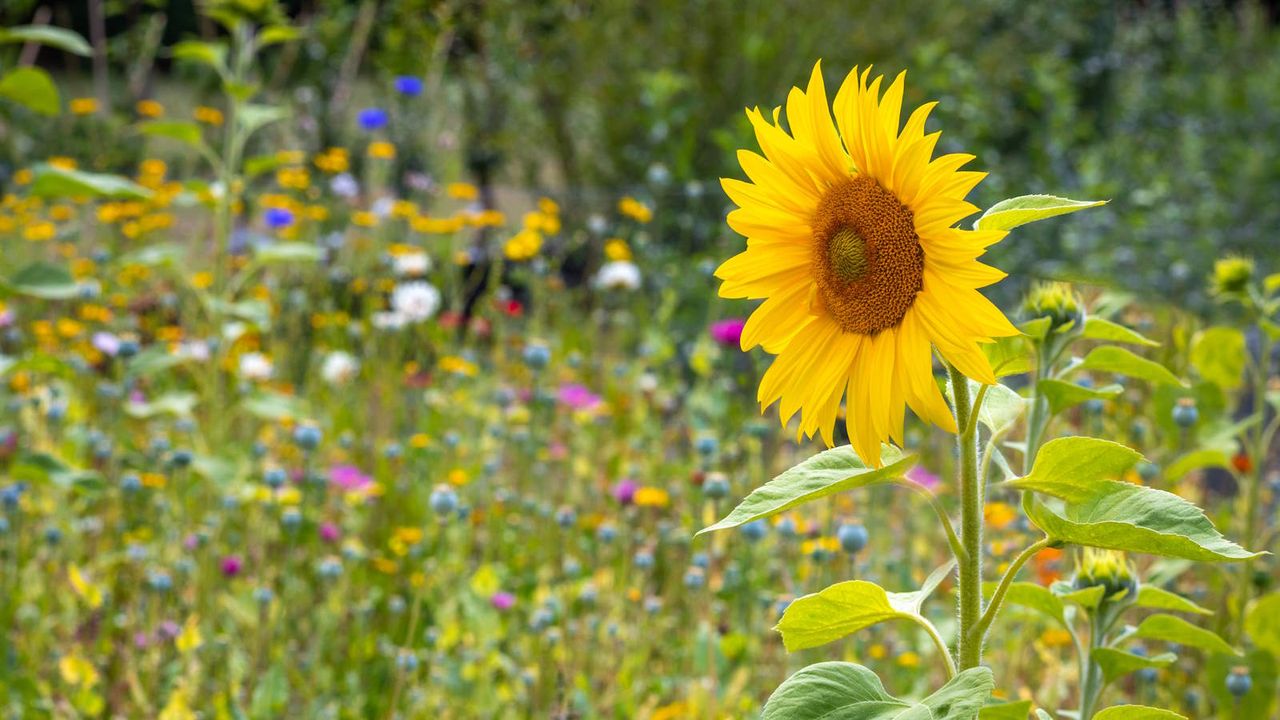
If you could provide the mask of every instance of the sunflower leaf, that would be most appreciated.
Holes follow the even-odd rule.
[[[1135,331],[1116,322],[1099,317],[1088,317],[1084,323],[1083,337],[1087,339],[1112,342],[1118,342],[1151,347],[1160,346],[1159,342],[1150,339]]]
[[[1083,503],[1098,495],[1098,483],[1112,480],[1144,458],[1140,453],[1121,444],[1102,439],[1079,436],[1069,436],[1052,440],[1044,445],[1037,455],[1030,473],[1023,477],[1008,481],[1004,485],[1018,490],[1038,492],[1073,503]]]
[[[1198,648],[1211,653],[1216,653],[1240,655],[1239,651],[1234,648],[1214,632],[1197,626],[1179,617],[1166,614],[1154,614],[1144,619],[1137,627],[1133,637],[1144,639],[1164,641]]]
[[[1131,705],[1119,705],[1106,708],[1093,715],[1094,720],[1187,720],[1185,716],[1171,711],[1147,706]]]
[[[843,446],[825,451],[809,458],[779,475],[751,493],[722,520],[700,531],[696,535],[739,526],[752,521],[772,516],[801,504],[850,489],[888,483],[900,477],[915,464],[915,455],[904,455],[901,450],[887,445],[882,447],[883,467],[872,469],[863,464],[851,446]]]
[[[1123,392],[1123,388],[1117,384],[1112,384],[1098,388],[1091,388],[1065,381],[1049,378],[1044,378],[1037,383],[1037,391],[1048,400],[1051,413],[1055,415],[1069,408],[1088,400],[1105,400],[1115,398]]]
[[[1102,669],[1105,681],[1109,683],[1123,676],[1141,669],[1166,667],[1176,661],[1176,656],[1168,652],[1153,656],[1142,656],[1111,648],[1096,648],[1091,651],[1092,660]]]
[[[908,702],[889,695],[874,672],[857,664],[845,662],[822,662],[803,668],[784,681],[771,695],[763,711],[762,720],[815,720],[838,717],[844,720],[911,720],[917,718],[929,718],[933,720],[976,720],[994,688],[994,680],[990,669],[978,667],[963,671],[934,693],[917,702]]]
[[[1080,201],[1048,195],[1026,195],[1003,200],[993,205],[984,212],[973,225],[976,230],[1009,230],[1025,224],[1106,204],[1107,200],[1095,201]]]
[[[1073,367],[1072,371],[1088,370],[1098,372],[1108,372],[1164,384],[1186,386],[1183,382],[1161,364],[1141,357],[1124,348],[1113,346],[1101,346],[1090,351],[1083,361]]]
[[[1144,608],[1175,611],[1203,615],[1212,615],[1213,611],[1207,609],[1181,596],[1152,585],[1144,585],[1140,588],[1135,601],[1135,606]]]

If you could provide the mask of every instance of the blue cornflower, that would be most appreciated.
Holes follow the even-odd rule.
[[[388,124],[389,118],[387,111],[380,108],[365,108],[360,111],[357,117],[359,126],[364,130],[372,132],[383,128]]]
[[[294,223],[295,219],[293,212],[284,208],[273,207],[265,209],[264,218],[267,225],[274,229],[280,229],[288,227]]]
[[[394,81],[394,87],[396,91],[403,95],[416,97],[422,93],[424,88],[422,79],[417,76],[397,76]]]

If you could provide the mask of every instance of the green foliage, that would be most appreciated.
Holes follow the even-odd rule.
[[[1143,608],[1175,611],[1201,615],[1212,615],[1212,611],[1176,594],[1152,585],[1144,585],[1139,589],[1134,606]]]
[[[1171,666],[1177,659],[1175,655],[1167,652],[1152,656],[1139,655],[1110,648],[1103,647],[1092,649],[1091,654],[1092,659],[1102,670],[1105,682],[1110,683],[1130,673],[1143,669],[1151,668],[1155,669]]]
[[[1085,322],[1082,336],[1086,339],[1108,342],[1117,342],[1152,347],[1160,346],[1158,342],[1154,341],[1127,327],[1101,317],[1088,317]]]
[[[66,169],[43,163],[33,167],[34,178],[31,187],[31,193],[38,197],[53,199],[71,199],[80,197],[122,199],[145,199],[151,196],[151,191],[119,175]]]
[[[1258,599],[1254,605],[1249,609],[1246,621],[1246,631],[1253,644],[1269,653],[1275,658],[1280,659],[1280,592],[1273,592]]]
[[[1186,720],[1185,716],[1171,711],[1139,705],[1119,705],[1103,709],[1094,715],[1094,720]]]
[[[974,224],[974,228],[980,230],[1010,230],[1019,226],[1057,216],[1103,205],[1108,201],[1079,201],[1047,195],[1028,195],[1003,200],[990,206]]]
[[[764,708],[763,720],[814,720],[837,717],[847,720],[913,720],[917,718],[930,718],[934,720],[976,720],[994,686],[991,671],[985,667],[963,671],[936,692],[916,703],[900,700],[887,694],[877,676],[865,667],[847,662],[825,662],[808,666],[790,677],[773,692]]]
[[[39,68],[24,67],[10,70],[0,77],[0,97],[16,102],[35,112],[48,116],[55,116],[59,114],[61,106],[58,90],[47,72]]]
[[[1134,634],[1136,638],[1165,641],[1195,647],[1213,653],[1240,654],[1214,632],[1198,627],[1179,617],[1163,614],[1153,614],[1144,619],[1138,626]]]
[[[79,290],[72,276],[64,267],[41,261],[36,261],[21,268],[3,283],[3,288],[9,292],[44,299],[68,299],[76,296]]]
[[[736,527],[755,520],[769,517],[805,503],[851,489],[889,483],[898,478],[915,464],[914,456],[904,454],[893,446],[882,447],[882,467],[874,469],[865,466],[850,446],[843,446],[819,453],[803,461],[752,492],[722,520],[700,531],[698,535],[714,531]]]
[[[1020,490],[1037,492],[1078,504],[1083,503],[1096,496],[1099,484],[1119,476],[1143,458],[1141,454],[1121,444],[1091,437],[1071,436],[1051,440],[1040,449],[1030,473],[1024,477],[1007,481],[1005,485]]]
[[[1141,357],[1124,348],[1113,346],[1101,346],[1091,350],[1079,364],[1073,367],[1073,370],[1088,370],[1096,372],[1107,372],[1170,385],[1186,385],[1166,368],[1158,363]]]
[[[1223,326],[1209,327],[1196,334],[1191,349],[1190,362],[1200,376],[1227,391],[1234,390],[1242,385],[1247,357],[1245,335],[1239,329]]]

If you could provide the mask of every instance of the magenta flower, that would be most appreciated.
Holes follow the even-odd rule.
[[[714,341],[723,346],[730,347],[739,347],[745,322],[743,318],[729,318],[711,324],[709,331]]]
[[[372,477],[363,473],[359,468],[353,465],[337,465],[330,468],[330,478],[331,482],[346,491],[360,490],[372,482]]]
[[[915,466],[906,473],[907,478],[916,482],[928,489],[933,490],[937,488],[941,481],[939,476],[927,470],[921,466]]]
[[[121,341],[117,336],[111,333],[99,331],[92,336],[92,345],[105,355],[113,357],[117,355],[121,346]]]
[[[628,479],[623,479],[614,485],[612,492],[615,499],[621,504],[625,506],[632,504],[634,497],[639,486],[634,480]]]
[[[230,555],[223,558],[221,562],[221,570],[224,576],[229,577],[234,577],[238,575],[243,568],[243,561],[241,557],[237,555]]]
[[[516,598],[511,593],[500,591],[493,594],[490,599],[492,607],[500,611],[506,611],[510,609],[514,606]]]
[[[601,397],[595,394],[582,384],[569,383],[561,386],[558,392],[558,398],[559,402],[575,410],[588,410],[594,408],[602,402]]]
[[[335,542],[339,539],[341,534],[338,526],[331,522],[326,522],[320,525],[319,531],[320,537],[325,541],[330,543]]]

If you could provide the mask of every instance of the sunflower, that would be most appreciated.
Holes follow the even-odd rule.
[[[902,445],[905,408],[953,433],[956,423],[932,373],[932,348],[967,376],[985,384],[996,380],[979,344],[1019,332],[977,289],[1000,281],[1006,274],[975,259],[1007,233],[1000,231],[964,230],[953,226],[978,209],[964,199],[986,173],[959,170],[975,156],[962,153],[931,158],[940,133],[925,133],[925,121],[936,102],[917,107],[900,129],[905,73],[898,75],[881,95],[882,76],[869,81],[870,69],[850,72],[829,108],[819,62],[806,89],[792,88],[785,107],[790,133],[780,127],[778,108],[771,124],[758,108],[746,111],[764,155],[740,149],[738,159],[751,182],[723,178],[722,186],[738,207],[728,215],[728,226],[748,238],[746,250],[723,263],[717,270],[721,297],[765,299],[746,322],[740,344],[745,351],[759,345],[777,357],[762,379],[757,397],[763,410],[779,400],[782,425],[800,412],[798,437],[820,435],[829,447],[842,397],[846,399],[846,424],[854,449],[865,462],[879,467],[881,442],[889,438]]]

